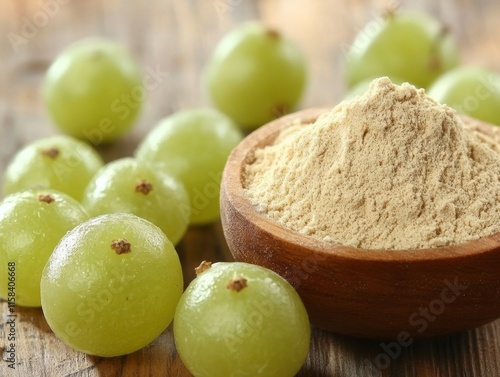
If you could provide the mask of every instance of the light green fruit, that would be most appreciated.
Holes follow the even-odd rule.
[[[141,72],[135,60],[123,47],[111,41],[97,38],[88,38],[75,43],[66,48],[55,60],[47,72],[43,86],[43,98],[46,106],[55,123],[61,130],[70,135],[78,138],[87,140],[95,145],[114,140],[127,132],[132,125],[140,110],[143,102],[146,90],[142,83]]]
[[[440,75],[458,64],[458,50],[456,44],[448,30],[436,20],[425,14],[413,12],[400,12],[396,11],[371,21],[364,29],[359,32],[347,53],[346,72],[346,80],[349,88],[365,80],[383,76],[397,77],[418,87],[425,88],[435,80]]]
[[[51,190],[32,190],[8,195],[0,204],[0,259],[3,265],[0,271],[0,297],[16,305],[35,307],[41,306],[40,295],[40,282],[43,269],[53,250],[65,233],[87,220],[88,216],[81,204],[65,194]]]
[[[247,22],[238,26],[227,34],[216,47],[206,67],[206,87],[211,98],[216,107],[243,127],[248,128],[256,128],[271,120],[294,110],[302,95],[306,84],[306,62],[302,51],[290,40],[280,33],[257,22]]]
[[[448,105],[454,108],[459,112],[489,123],[500,125],[500,74],[483,68],[473,67],[458,67],[448,72],[436,80],[427,92],[429,96],[433,98],[437,101]]]
[[[144,139],[137,149],[136,154],[137,159],[146,164],[150,164],[156,171],[171,174],[182,182],[190,197],[191,213],[191,224],[205,224],[216,220],[220,215],[219,202],[220,184],[224,167],[228,157],[233,148],[241,141],[242,135],[237,126],[227,117],[215,110],[207,108],[200,108],[178,112],[162,120]]]
[[[7,167],[4,177],[3,191],[5,195],[28,189],[54,189],[65,193],[80,201],[83,193],[89,181],[103,164],[102,160],[96,151],[87,144],[71,137],[58,135],[38,140],[22,148],[13,158]]]
[[[132,158],[124,158],[110,163],[99,170],[87,187],[82,203],[91,216],[96,216],[108,213],[131,213],[143,218],[157,225],[167,236],[174,245],[178,243],[184,234],[189,223],[190,213],[190,207],[189,198],[182,184],[172,177],[155,171],[147,165]]]
[[[41,298],[44,315],[52,331],[68,345],[79,351],[94,355],[109,357],[127,354],[143,348],[161,334],[171,322],[183,288],[182,271],[178,256],[172,244],[158,227],[147,221],[131,214],[110,214],[94,218],[80,225],[64,236],[49,259],[43,273],[41,283]]]
[[[232,263],[216,263],[197,276],[188,287],[179,301],[174,320],[174,337],[177,350],[182,360],[190,372],[196,377],[262,376],[267,377],[294,377],[304,362],[308,353],[310,341],[310,327],[306,311],[297,293],[289,283],[274,272],[259,266],[238,262]]]

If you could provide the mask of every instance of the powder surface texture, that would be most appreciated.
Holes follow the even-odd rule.
[[[367,249],[413,249],[430,248],[467,242],[500,231],[500,151],[498,139],[479,134],[461,120],[454,110],[429,98],[422,89],[417,89],[410,84],[394,85],[387,77],[373,80],[366,94],[341,103],[311,124],[294,125],[279,135],[272,145],[255,150],[242,173],[246,194],[259,211],[284,226],[299,233],[332,243]]]

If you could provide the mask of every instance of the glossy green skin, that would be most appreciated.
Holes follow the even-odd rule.
[[[43,269],[53,250],[60,240],[67,232],[88,219],[88,215],[79,203],[67,195],[51,190],[35,190],[21,192],[7,196],[0,204],[0,260],[4,265],[0,270],[0,297],[6,299],[10,298],[8,289],[7,262],[15,262],[15,304],[22,306],[41,307],[40,290],[40,282]],[[49,204],[38,199],[38,194],[48,194],[55,200]]]
[[[272,32],[261,24],[254,22],[248,22],[239,26],[225,36],[218,44],[206,68],[206,85],[209,94],[215,106],[245,128],[256,128],[288,112],[293,111],[301,97],[306,85],[306,64],[304,56],[298,47],[282,35]]]
[[[114,140],[121,136],[129,130],[140,111],[146,89],[142,83],[141,71],[133,58],[121,47],[113,42],[102,39],[90,38],[78,42],[70,46],[57,57],[47,72],[43,86],[43,98],[46,106],[55,123],[61,130],[70,135],[81,139],[85,139],[96,145]]]
[[[189,223],[190,215],[190,208],[189,197],[182,184],[172,177],[167,175],[160,175],[148,166],[132,158],[124,158],[112,162],[106,165],[96,174],[87,187],[82,203],[91,216],[96,216],[108,213],[130,213],[143,218],[157,225],[166,235],[173,244],[177,244],[184,234]],[[144,179],[152,185],[152,190],[146,194],[136,191],[136,185]]]
[[[15,155],[8,165],[4,175],[3,194],[6,195],[28,189],[54,189],[65,193],[80,201],[85,188],[90,180],[103,164],[102,159],[92,147],[83,142],[68,136],[59,135],[38,140],[26,146]],[[43,152],[52,148],[59,150],[59,155],[54,158],[44,155]]]
[[[291,285],[278,275],[271,271],[262,267],[239,262],[217,263],[196,277],[187,288],[177,307],[174,323],[174,337],[177,350],[185,365],[195,377],[257,376],[274,377],[292,377],[299,371],[307,356],[310,342],[310,327],[306,311],[298,295]],[[242,277],[247,278],[247,286],[238,292],[227,288],[228,282],[232,279]]]
[[[500,74],[482,68],[472,67],[459,67],[448,72],[439,78],[428,90],[427,94],[439,102],[444,103],[454,108],[459,112],[480,120],[494,124],[500,125]]]
[[[57,246],[43,271],[41,283],[41,298],[44,315],[52,331],[68,345],[82,352],[94,355],[109,357],[127,354],[143,348],[161,334],[171,322],[183,288],[182,271],[178,256],[173,246],[158,227],[147,221],[130,214],[110,214],[94,218],[79,226],[67,234]],[[132,245],[129,253],[118,254],[110,247],[112,240],[124,238]]]
[[[451,35],[434,19],[424,14],[413,12],[396,12],[392,17],[380,18],[371,21],[356,37],[347,54],[346,71],[347,85],[351,87],[364,80],[382,76],[397,77],[418,87],[426,88],[440,75],[458,64],[458,49]]]
[[[153,166],[155,170],[176,176],[183,184],[190,197],[191,209],[191,224],[204,224],[212,222],[218,218],[220,213],[219,204],[219,198],[220,184],[224,167],[228,157],[233,148],[242,140],[242,135],[238,128],[229,118],[214,110],[206,108],[200,108],[178,112],[162,120],[145,138],[136,151],[136,156],[138,160]]]

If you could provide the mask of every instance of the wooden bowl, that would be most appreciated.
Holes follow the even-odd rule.
[[[470,329],[500,318],[500,233],[460,245],[416,250],[367,250],[331,244],[297,234],[257,212],[245,194],[242,184],[242,170],[253,150],[270,144],[281,131],[299,119],[303,123],[312,122],[327,109],[311,109],[298,112],[271,122],[246,137],[233,151],[224,170],[221,188],[221,218],[225,236],[235,260],[261,265],[275,271],[286,279],[296,288],[308,311],[311,323],[316,326],[333,332],[365,338],[396,339],[402,344],[414,338],[431,337]],[[494,133],[494,127],[474,121],[477,128],[486,133]],[[468,118],[464,118],[466,122],[474,122]]]

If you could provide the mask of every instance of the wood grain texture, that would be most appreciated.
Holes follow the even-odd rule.
[[[115,39],[128,47],[146,68],[159,69],[167,75],[156,88],[148,93],[148,103],[132,133],[115,144],[98,149],[107,161],[131,154],[140,139],[162,117],[180,109],[209,104],[201,86],[203,65],[220,37],[238,23],[250,19],[260,19],[281,29],[294,39],[307,54],[310,68],[310,84],[301,104],[302,108],[336,104],[345,92],[342,76],[344,52],[358,30],[390,3],[406,8],[426,11],[442,19],[458,37],[464,63],[485,65],[500,70],[500,50],[498,46],[500,3],[495,0],[425,0],[419,1],[349,0],[170,0],[139,2],[128,0],[1,0],[0,9],[0,174],[4,171],[7,162],[21,145],[56,132],[43,108],[39,91],[44,72],[57,53],[74,40],[87,36],[100,35]],[[396,349],[388,342],[360,340],[331,334],[315,328],[310,354],[299,376],[480,377],[500,377],[500,321],[475,330],[437,339],[416,341],[409,346]],[[129,356],[109,359],[91,357],[73,351],[60,342],[49,330],[40,309],[28,309],[17,307],[17,364],[15,370],[8,369],[5,362],[0,362],[0,376],[76,376],[190,376],[175,351],[171,330],[167,330],[149,346]],[[218,223],[202,227],[192,227],[178,248],[188,281],[193,277],[192,268],[203,258],[217,260],[231,258]],[[43,4],[55,2],[59,5],[43,25],[30,32],[26,43],[14,49],[8,38],[10,32],[22,35],[26,23],[39,16]],[[0,347],[6,347],[7,304],[1,301]],[[225,12],[217,11],[217,3],[229,4]]]

